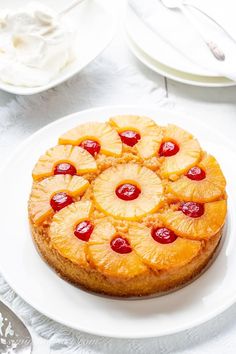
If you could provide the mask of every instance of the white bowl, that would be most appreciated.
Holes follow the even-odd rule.
[[[10,93],[22,95],[31,95],[45,91],[62,83],[81,71],[85,67],[101,53],[109,43],[113,36],[115,28],[114,20],[111,14],[95,0],[86,0],[76,8],[70,12],[67,16],[73,23],[78,24],[78,34],[75,46],[76,59],[59,72],[55,78],[45,85],[30,88],[22,86],[15,86],[7,84],[0,80],[0,89]],[[58,11],[64,8],[68,4],[68,0],[59,0],[55,1],[51,0],[40,0],[40,2]],[[1,8],[13,8],[22,7],[22,0],[1,0]]]

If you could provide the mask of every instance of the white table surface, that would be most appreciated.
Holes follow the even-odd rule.
[[[67,82],[42,94],[27,97],[11,95],[0,91],[0,154],[2,162],[19,143],[38,129],[60,117],[76,111],[98,106],[124,104],[154,104],[175,110],[208,123],[235,141],[236,129],[236,87],[213,89],[192,87],[165,79],[146,68],[133,57],[126,45],[119,27],[117,33],[109,47],[92,63],[78,75]],[[36,312],[18,298],[0,277],[0,294],[26,322],[32,334],[34,345],[33,354],[66,353],[87,353],[123,354],[128,353],[151,354],[184,353],[188,354],[209,353],[220,354],[224,353],[231,354],[236,353],[236,304],[221,315],[207,323],[194,329],[168,337],[140,340],[122,340],[101,338],[70,330],[51,321]],[[123,1],[107,0],[101,0],[117,15],[122,17]]]

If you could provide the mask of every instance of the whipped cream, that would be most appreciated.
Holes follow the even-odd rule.
[[[17,86],[35,87],[47,84],[58,74],[58,72],[74,59],[73,46],[75,37],[75,33],[74,29],[53,11],[47,7],[37,2],[33,2],[22,8],[15,10],[5,9],[0,11],[0,78],[3,82]]]

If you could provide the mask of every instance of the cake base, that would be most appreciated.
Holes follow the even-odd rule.
[[[51,247],[48,232],[48,226],[44,225],[37,227],[30,223],[34,241],[40,254],[49,265],[64,279],[77,286],[85,288],[87,290],[108,295],[122,297],[132,297],[145,296],[154,294],[158,295],[175,290],[185,285],[196,278],[207,266],[211,260],[220,241],[223,232],[223,228],[215,235],[207,241],[199,254],[186,265],[166,271],[161,271],[155,272],[151,270],[144,274],[128,279],[124,279],[105,276],[97,270],[90,267],[82,267],[61,256],[57,251]]]

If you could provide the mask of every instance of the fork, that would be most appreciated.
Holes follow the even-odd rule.
[[[26,354],[30,354],[32,350],[32,339],[30,334],[28,330],[24,324],[16,314],[8,307],[4,303],[0,301],[0,353],[5,353]]]
[[[212,17],[204,11],[198,7],[196,5],[189,2],[185,0],[182,0],[182,4],[185,6],[192,8],[196,10],[213,22],[226,34],[229,38],[230,39],[235,43],[236,43],[236,41],[234,37],[232,37],[232,35],[218,22]]]
[[[84,2],[86,0],[75,0],[73,1],[62,10],[60,11],[58,15],[60,16],[58,17],[61,17],[68,13],[69,12],[73,9],[78,5]]]
[[[196,21],[192,14],[187,8],[188,4],[186,4],[181,0],[160,0],[163,5],[167,8],[173,10],[180,10],[183,14],[188,20],[199,34],[215,58],[219,61],[224,61],[225,59],[225,55],[221,48],[214,42],[213,41],[206,38],[206,36],[197,20]]]

